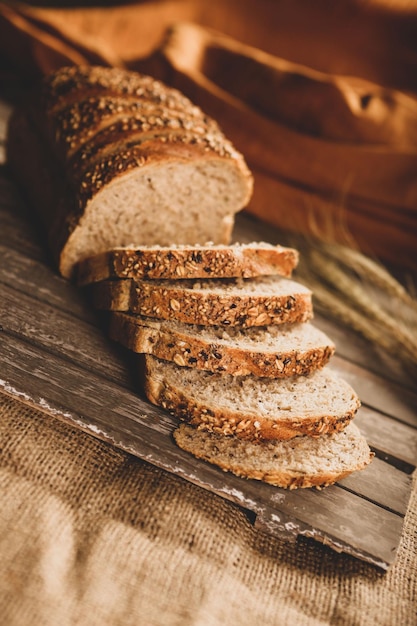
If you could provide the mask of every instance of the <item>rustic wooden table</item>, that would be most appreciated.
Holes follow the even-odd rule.
[[[417,460],[417,389],[405,384],[395,370],[381,364],[365,342],[346,329],[317,316],[315,322],[335,340],[338,351],[331,364],[357,390],[363,404],[355,420],[377,455],[371,465],[365,470],[321,491],[311,490],[287,491],[254,481],[241,479],[195,459],[175,446],[171,436],[176,423],[169,414],[149,404],[144,398],[136,380],[137,363],[131,354],[106,338],[101,319],[93,312],[84,293],[58,276],[45,249],[42,233],[12,181],[4,163],[4,144],[8,107],[0,102],[0,228],[0,388],[3,392],[77,427],[167,471],[236,503],[251,512],[256,526],[261,530],[294,541],[298,535],[305,535],[385,569],[393,562],[400,539],[411,488],[411,476]],[[265,227],[242,214],[238,221],[236,233],[240,240],[265,239]],[[276,242],[274,230],[267,228],[269,240]]]

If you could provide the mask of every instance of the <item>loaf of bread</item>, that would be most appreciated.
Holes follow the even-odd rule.
[[[240,438],[252,440],[290,439],[300,435],[318,436],[343,430],[352,419],[360,405],[359,399],[349,384],[328,368],[314,371],[309,375],[281,379],[247,376],[232,376],[225,374],[215,374],[188,367],[181,367],[147,354],[145,358],[145,392],[151,402],[168,410],[181,420],[222,435],[234,435]]]
[[[92,297],[96,308],[104,310],[129,312],[159,319],[174,319],[187,324],[248,327],[306,321],[312,317],[312,302],[310,290],[295,281],[275,276],[251,279],[211,279],[203,281],[174,280],[170,281],[135,281],[131,279],[98,282],[92,285]]]
[[[300,436],[287,441],[254,442],[240,439],[235,436],[225,436],[196,428],[187,424],[181,424],[174,432],[174,437],[178,446],[194,455],[241,477],[260,480],[276,486],[289,489],[328,486],[344,478],[353,472],[361,470],[368,465],[373,456],[365,439],[354,424],[350,423],[343,431],[315,438]]]
[[[309,323],[289,324],[242,329],[238,327],[201,326],[186,324],[172,320],[157,320],[141,316],[122,313],[112,313],[109,325],[109,336],[136,353],[151,354],[161,359],[171,361],[180,366],[186,366],[218,373],[222,372],[235,376],[250,375],[264,377],[282,378],[306,374],[327,364],[335,349],[334,344],[324,333]]]
[[[180,93],[149,77],[114,68],[70,67],[61,69],[45,79],[40,94],[35,95],[27,106],[16,109],[10,121],[7,143],[7,159],[12,172],[43,220],[51,247],[63,276],[72,278],[75,265],[78,261],[120,246],[135,245],[203,244],[209,241],[218,244],[229,244],[235,213],[248,204],[252,191],[252,177],[243,158],[225,137],[217,125]]]
[[[104,280],[117,278],[152,279],[188,279],[211,278],[256,277],[264,275],[280,275],[289,278],[298,262],[298,251],[291,248],[261,242],[248,244],[191,246],[186,245],[127,247],[114,249],[83,260],[77,266],[77,283],[81,286]]]

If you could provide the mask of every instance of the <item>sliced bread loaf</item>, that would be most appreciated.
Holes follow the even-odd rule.
[[[243,440],[233,436],[223,436],[196,428],[187,424],[182,424],[174,432],[174,438],[179,447],[200,458],[242,477],[260,480],[280,487],[289,489],[313,487],[325,487],[368,465],[373,456],[364,438],[356,426],[352,422],[343,431],[317,438],[301,436],[285,441],[252,442]]]
[[[175,245],[167,247],[157,246],[149,246],[117,248],[86,259],[77,265],[77,281],[79,285],[85,285],[90,283],[113,278],[156,279],[189,279],[210,278],[255,277],[263,275],[278,275],[289,277],[298,262],[298,252],[290,248],[261,242],[248,244],[236,244],[229,246],[208,244],[204,246],[193,246]]]
[[[141,316],[122,313],[112,313],[109,326],[109,336],[135,352],[151,354],[161,359],[172,361],[178,365],[238,376],[251,374],[256,376],[281,378],[308,373],[325,365],[334,352],[334,345],[327,335],[309,323],[290,324],[242,329],[235,327],[224,328],[216,326],[206,327],[165,320],[160,321]]]
[[[61,273],[66,277],[72,277],[75,264],[82,259],[133,242],[138,245],[203,244],[208,241],[218,244],[229,244],[235,213],[247,205],[252,192],[253,180],[244,160],[222,133],[217,124],[202,113],[188,99],[158,81],[130,72],[112,68],[63,68],[44,80],[43,93],[34,95],[25,107],[17,107],[10,120],[7,143],[7,159],[12,172],[43,221]],[[100,133],[105,133],[104,145],[95,143]]]
[[[225,374],[214,374],[186,367],[179,367],[172,363],[147,355],[145,359],[145,393],[151,402],[168,410],[180,419],[202,428],[224,435],[232,435],[251,440],[262,439],[266,440],[273,439],[285,440],[300,435],[317,436],[341,430],[350,422],[360,405],[358,397],[349,385],[328,368],[315,371],[307,376],[299,376],[285,379],[263,378],[248,376],[232,376]]]
[[[297,282],[284,278],[267,276],[253,279],[212,279],[204,281],[190,281],[186,280],[172,281],[135,281],[131,279],[98,282],[92,285],[93,304],[99,309],[129,312],[159,319],[173,319],[187,324],[248,327],[306,321],[312,317],[312,302],[310,290]]]

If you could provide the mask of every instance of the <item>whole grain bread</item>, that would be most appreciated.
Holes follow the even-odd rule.
[[[342,431],[317,438],[301,436],[285,441],[254,442],[240,439],[234,436],[224,436],[196,428],[187,424],[181,424],[174,432],[174,438],[179,447],[194,455],[241,477],[263,481],[279,487],[288,489],[328,486],[367,466],[373,456],[366,441],[355,424],[351,423]]]
[[[286,379],[262,378],[251,376],[232,376],[225,374],[215,374],[187,367],[182,367],[146,354],[145,360],[144,389],[149,401],[168,410],[180,419],[200,428],[223,435],[231,435],[250,440],[286,440],[301,435],[318,436],[343,430],[352,419],[360,405],[359,399],[349,384],[327,367],[313,372],[307,376],[297,376]]]
[[[274,276],[256,278],[214,279],[197,281],[185,280],[172,281],[164,280],[136,281],[132,279],[107,280],[91,284],[93,302],[97,309],[134,313],[158,319],[172,319],[188,324],[224,326],[240,326],[241,328],[307,321],[312,315],[312,302],[310,290],[296,281]]]
[[[109,325],[109,336],[134,352],[149,354],[176,364],[219,373],[223,372],[235,376],[249,375],[280,378],[306,374],[327,364],[335,349],[333,342],[321,331],[309,323],[290,324],[242,329],[235,327],[224,328],[216,326],[208,327],[186,324],[169,320],[160,320],[122,313],[112,313]]]
[[[225,137],[215,122],[207,117],[184,96],[149,77],[113,68],[62,68],[45,80],[41,94],[27,105],[16,109],[10,120],[7,143],[7,159],[15,177],[42,218],[61,273],[72,278],[75,264],[82,259],[119,246],[140,245],[203,244],[208,241],[218,244],[229,244],[235,213],[248,204],[254,183],[243,158]]]
[[[230,246],[209,244],[204,246],[150,246],[117,248],[83,260],[77,265],[77,281],[79,285],[85,285],[90,283],[113,278],[156,279],[186,279],[207,278],[254,277],[265,275],[278,275],[290,277],[298,262],[298,252],[294,249],[262,242],[246,244],[235,244]]]

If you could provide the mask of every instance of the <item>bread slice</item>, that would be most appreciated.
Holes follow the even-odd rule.
[[[208,278],[257,277],[263,275],[278,275],[290,277],[298,262],[299,255],[297,251],[291,248],[260,242],[246,244],[235,244],[230,246],[209,244],[202,246],[193,246],[175,245],[166,247],[158,246],[132,246],[114,249],[84,260],[77,265],[77,281],[79,285],[85,285],[90,283],[113,278],[156,279],[191,279]]]
[[[253,179],[242,156],[225,137],[217,125],[181,94],[153,79],[119,69],[90,67],[59,70],[44,82],[43,93],[30,99],[25,107],[16,107],[9,124],[7,143],[8,164],[26,196],[43,221],[61,274],[72,279],[75,264],[81,260],[116,247],[130,245],[133,241],[138,245],[203,244],[208,241],[218,244],[229,244],[236,212],[247,205],[252,193]],[[99,133],[107,133],[104,147],[94,144]],[[83,110],[89,111],[86,124],[81,118]],[[103,103],[103,110],[92,107],[93,102]],[[136,95],[144,106],[134,105]],[[124,126],[129,130],[121,133]]]
[[[235,435],[240,438],[252,440],[261,439],[268,440],[272,439],[285,440],[300,435],[317,436],[341,430],[350,422],[360,405],[359,399],[348,383],[343,380],[327,367],[305,376],[299,376],[285,379],[261,378],[250,376],[232,376],[225,374],[215,374],[173,364],[148,355],[145,358],[145,392],[149,401],[168,410],[182,420],[204,429],[224,435]]]
[[[343,431],[317,438],[301,436],[286,441],[253,442],[243,440],[233,436],[224,436],[201,430],[187,424],[182,424],[174,432],[174,438],[179,447],[194,455],[241,477],[263,481],[279,487],[292,489],[314,487],[324,487],[339,481],[353,472],[363,469],[369,464],[373,456],[366,441],[355,424],[351,423]]]
[[[238,327],[223,328],[216,326],[206,327],[165,320],[160,321],[136,315],[121,313],[112,313],[109,326],[109,336],[134,352],[151,354],[159,358],[174,362],[180,366],[187,366],[219,373],[223,372],[235,376],[250,375],[280,378],[306,374],[325,365],[333,354],[336,347],[327,335],[309,323],[289,324],[274,326],[248,328],[243,330]]]
[[[91,286],[94,305],[99,309],[134,313],[158,319],[173,319],[187,324],[248,327],[306,321],[313,316],[311,290],[294,281],[278,277],[262,277],[250,279],[212,279],[204,281],[190,281],[186,280],[172,281],[135,281],[131,279],[98,282]]]

